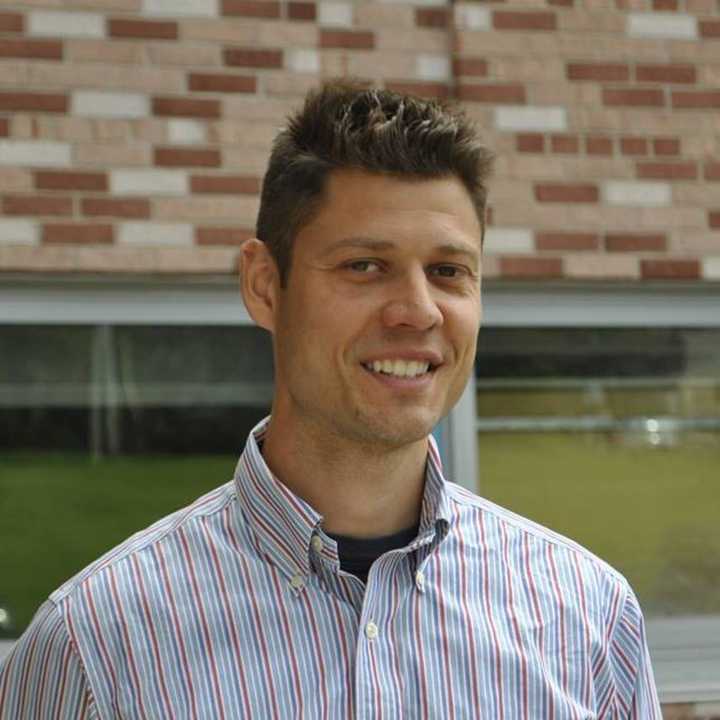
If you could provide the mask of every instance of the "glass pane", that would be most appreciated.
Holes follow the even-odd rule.
[[[633,585],[648,615],[720,614],[720,532],[716,526],[720,508],[720,330],[644,329],[546,329],[486,328],[481,331],[477,363],[480,484],[482,495],[580,542],[624,573]]]
[[[255,327],[170,327],[0,326],[0,547],[0,608],[7,609],[13,623],[0,622],[0,635],[19,635],[47,594],[89,562],[136,531],[232,478],[235,463],[251,427],[269,412],[272,393],[272,351],[268,334]]]

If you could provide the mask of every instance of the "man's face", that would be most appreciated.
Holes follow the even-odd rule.
[[[480,293],[480,256],[481,228],[468,192],[456,178],[409,180],[344,169],[331,174],[322,207],[313,220],[302,229],[294,240],[292,265],[286,288],[278,290],[273,325],[276,367],[276,390],[272,421],[288,428],[295,424],[364,444],[398,447],[424,438],[459,399],[473,366],[481,312]]]

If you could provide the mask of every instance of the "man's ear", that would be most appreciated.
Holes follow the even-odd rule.
[[[265,243],[253,237],[242,244],[240,251],[240,281],[241,293],[248,312],[257,325],[271,332],[274,332],[279,286],[279,273],[275,262]]]

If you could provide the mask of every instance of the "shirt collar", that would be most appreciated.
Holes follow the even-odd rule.
[[[310,550],[312,537],[321,533],[325,540],[322,553],[333,565],[338,563],[336,544],[322,534],[320,528],[323,517],[275,477],[266,464],[260,450],[269,422],[269,417],[261,421],[251,432],[237,466],[234,479],[241,509],[263,552],[290,577],[298,573],[308,574],[310,570]],[[424,494],[417,538],[410,546],[410,550],[434,540],[441,541],[447,533],[451,520],[451,512],[439,454],[434,438],[430,435]]]

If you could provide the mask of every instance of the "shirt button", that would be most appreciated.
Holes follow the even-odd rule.
[[[373,621],[366,623],[365,630],[365,634],[367,638],[371,640],[376,638],[378,636],[379,632],[377,625]]]
[[[415,577],[417,589],[421,591],[424,590],[424,586],[425,580],[423,573],[421,571],[417,571]]]
[[[311,540],[311,545],[314,551],[318,553],[321,553],[324,547],[322,539],[318,535],[314,535]]]
[[[303,576],[298,573],[291,578],[290,583],[293,589],[298,590],[302,589],[305,584],[305,580]]]

